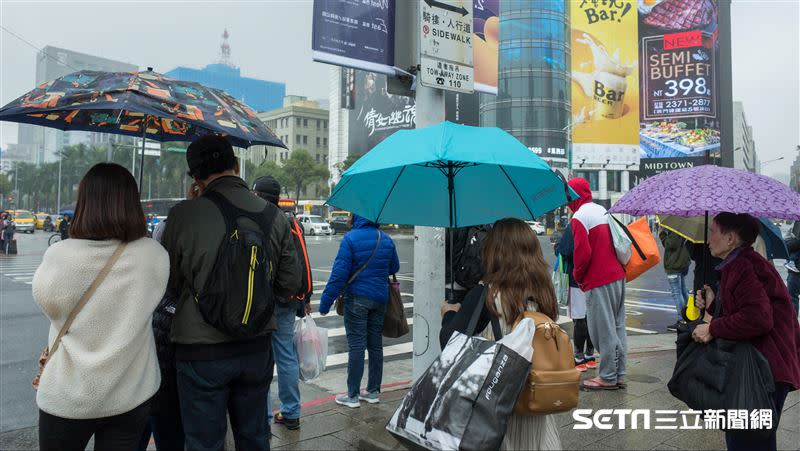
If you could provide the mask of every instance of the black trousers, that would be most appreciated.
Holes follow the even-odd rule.
[[[581,319],[573,319],[574,327],[573,332],[574,336],[575,356],[583,358],[586,355],[593,355],[594,349],[589,334],[587,321],[585,317]]]
[[[227,428],[226,412],[228,413],[237,450],[265,451],[269,449],[266,414],[267,394],[273,374],[274,363],[270,345],[266,351],[233,358],[217,360],[177,360],[178,389],[181,414],[185,435],[185,445],[187,449],[194,450],[223,451]]]
[[[150,414],[151,401],[149,400],[132,410],[122,414],[109,417],[93,419],[69,419],[51,415],[41,410],[39,412],[39,446],[42,451],[71,450],[81,451],[85,449],[91,437],[95,437],[94,450],[110,450],[133,451],[137,450],[146,424]]]

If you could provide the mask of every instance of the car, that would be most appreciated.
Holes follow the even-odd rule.
[[[537,235],[541,235],[545,234],[546,230],[542,223],[537,221],[526,221],[526,222],[530,227]]]
[[[35,231],[35,220],[34,216],[30,211],[26,210],[16,210],[11,213],[15,223],[16,229],[15,227],[16,232],[25,233],[29,233],[33,234]]]
[[[334,221],[339,218],[344,218],[348,220],[350,219],[352,215],[350,212],[346,211],[342,211],[336,210],[338,211],[332,211],[329,216],[328,218],[328,222],[332,223]]]
[[[45,229],[44,228],[45,219],[50,215],[46,213],[37,213],[34,215],[35,221],[35,225],[36,229],[41,230]]]
[[[297,219],[303,227],[303,233],[306,235],[329,235],[333,234],[333,230],[328,222],[324,221],[322,217],[317,215],[298,215]]]
[[[334,219],[329,223],[333,231],[333,234],[341,233],[345,233],[351,229],[350,217],[345,216],[334,217]]]

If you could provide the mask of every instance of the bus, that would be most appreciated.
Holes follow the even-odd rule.
[[[181,198],[162,198],[160,199],[147,199],[141,201],[143,211],[146,217],[152,214],[162,220],[166,218],[171,208],[185,199]]]

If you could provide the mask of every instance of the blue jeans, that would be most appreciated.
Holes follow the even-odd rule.
[[[352,296],[345,299],[344,310],[344,321],[348,343],[348,375],[347,380],[348,394],[351,398],[359,396],[360,385],[364,370],[365,348],[369,354],[367,391],[372,392],[379,392],[382,380],[383,360],[382,332],[386,305],[360,296]]]
[[[293,342],[294,332],[294,325],[297,309],[280,306],[276,306],[275,315],[278,329],[272,333],[272,349],[277,369],[280,411],[286,419],[300,419],[300,405],[299,372],[296,350]],[[267,409],[267,417],[270,424],[272,419],[272,407],[271,392],[268,390]]]
[[[266,351],[233,358],[216,360],[180,360],[176,361],[178,387],[181,416],[185,432],[185,447],[191,450],[223,450],[227,428],[226,412],[230,418],[236,449],[257,450],[269,450],[269,446],[264,415],[267,391],[272,378],[273,364],[271,349]]]
[[[683,313],[686,307],[688,300],[688,293],[686,283],[685,281],[686,273],[674,273],[670,274],[666,274],[670,287],[674,304],[679,318],[683,318]]]

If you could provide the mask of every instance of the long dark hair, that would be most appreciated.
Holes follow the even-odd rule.
[[[484,281],[488,286],[486,306],[492,315],[499,316],[493,301],[496,294],[500,294],[502,307],[507,323],[512,324],[526,309],[526,302],[531,299],[536,302],[538,310],[555,321],[558,316],[558,309],[548,265],[544,259],[538,238],[526,223],[518,219],[506,218],[496,222],[488,235],[483,247],[482,256],[484,271]]]
[[[88,171],[80,182],[76,207],[73,221],[70,225],[70,238],[101,240],[117,239],[125,242],[134,241],[147,235],[147,227],[139,196],[136,181],[128,170],[118,164],[108,163],[101,163],[94,166]]]

